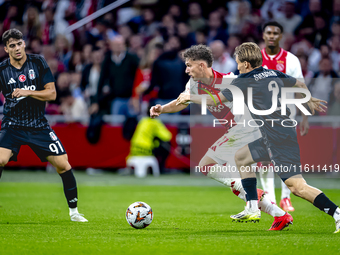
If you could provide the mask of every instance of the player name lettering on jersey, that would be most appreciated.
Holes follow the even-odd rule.
[[[275,72],[273,71],[266,71],[264,72],[259,74],[255,74],[254,77],[257,82],[258,80],[266,78],[272,76],[277,76]]]

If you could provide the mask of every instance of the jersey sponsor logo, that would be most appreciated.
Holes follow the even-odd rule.
[[[28,90],[35,91],[36,90],[36,86],[34,85],[29,86],[25,85],[24,86],[22,89],[24,90]]]
[[[29,72],[29,79],[33,80],[34,78],[35,80],[35,73],[33,69],[30,69]]]
[[[10,85],[11,84],[15,84],[17,82],[12,78],[11,78],[8,83]]]
[[[19,81],[21,82],[25,82],[26,80],[26,76],[22,74],[22,75],[19,76]]]
[[[49,134],[52,140],[54,141],[58,140],[57,136],[53,133],[55,132],[50,132]]]

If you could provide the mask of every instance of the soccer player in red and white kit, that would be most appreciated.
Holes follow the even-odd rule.
[[[282,25],[275,21],[271,21],[264,24],[263,29],[263,38],[265,42],[265,48],[261,51],[263,60],[262,65],[264,68],[276,70],[280,71],[298,79],[303,82],[303,76],[300,62],[296,56],[280,47],[279,43],[282,38],[283,29]],[[275,195],[274,178],[274,172],[269,170],[265,171],[262,167],[262,164],[268,164],[271,162],[262,162],[257,165],[260,167],[260,177],[262,186],[264,190],[269,196],[272,201],[276,201]],[[290,191],[286,185],[281,181],[282,186],[280,206],[284,211],[294,211],[294,208],[291,203],[290,198]],[[300,133],[302,137],[308,133],[309,125],[307,116],[303,115],[303,119],[300,125]],[[295,105],[288,105],[291,112],[290,118],[295,120],[296,113],[296,109]],[[295,94],[291,93],[288,97],[293,98]]]

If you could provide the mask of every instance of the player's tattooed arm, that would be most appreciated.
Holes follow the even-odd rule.
[[[52,83],[48,83],[44,86],[44,90],[36,91],[27,90],[19,89],[15,89],[12,94],[12,98],[31,97],[41,101],[54,101],[56,98],[56,91],[54,82],[50,82]]]
[[[186,104],[190,102],[198,104],[202,104],[202,95],[192,95],[184,93],[182,93],[177,99],[177,105]],[[224,102],[226,102],[228,101],[222,93],[217,94],[219,95],[209,95],[209,96],[205,94],[206,98],[206,104],[210,106],[216,106]]]

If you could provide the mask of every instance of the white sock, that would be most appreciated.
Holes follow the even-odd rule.
[[[249,200],[251,201],[247,201],[246,206],[246,208],[250,209],[252,211],[258,210],[258,200]]]
[[[336,221],[340,220],[340,209],[338,206],[333,215],[333,217],[335,220]]]
[[[78,211],[77,207],[75,208],[69,208],[69,214],[70,216],[76,213],[78,213]]]
[[[271,201],[267,195],[266,193],[262,198],[263,199],[259,200],[258,205],[260,210],[274,217],[277,217],[282,216],[286,213],[284,211]]]
[[[247,202],[246,198],[246,194],[245,190],[244,190],[242,185],[241,178],[236,178],[232,180],[231,184],[231,188],[232,192],[236,195],[241,199],[246,202]]]
[[[291,191],[290,190],[285,183],[281,180],[281,184],[282,188],[281,193],[281,200],[285,198],[290,198]]]
[[[259,172],[260,174],[260,179],[263,190],[266,192],[270,199],[272,201],[276,203],[275,191],[274,178],[274,172],[272,168],[273,167],[261,167]]]

